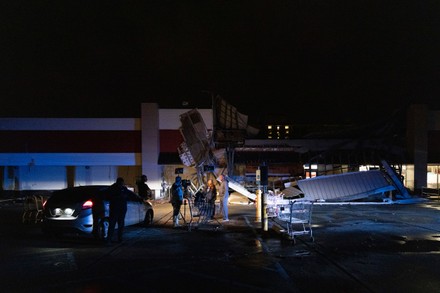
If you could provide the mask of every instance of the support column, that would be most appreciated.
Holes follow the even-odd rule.
[[[141,156],[142,174],[147,175],[149,187],[154,191],[154,198],[158,198],[160,195],[162,173],[161,168],[158,164],[158,160],[160,152],[160,145],[159,112],[159,107],[157,103],[141,103],[141,134],[142,152]]]
[[[414,191],[419,192],[423,186],[427,186],[427,178],[428,144],[428,116],[429,114],[426,105],[411,105],[409,109],[407,123],[407,142],[409,153],[412,154],[414,163]]]

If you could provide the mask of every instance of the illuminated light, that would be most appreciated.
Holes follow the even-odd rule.
[[[74,210],[70,208],[66,208],[64,211],[65,216],[66,215],[70,215],[69,216],[73,214]]]
[[[318,169],[318,165],[316,164],[312,164],[311,167],[311,169]]]
[[[437,179],[437,174],[436,174],[432,172],[428,172],[427,175],[427,182],[430,183],[436,183]]]
[[[58,216],[62,214],[62,210],[60,208],[56,208],[55,210],[54,208],[54,212],[56,216]]]
[[[303,167],[305,169],[309,169],[309,167],[310,169],[309,164],[304,164]]]
[[[272,125],[268,125],[267,127],[268,129],[272,129]]]
[[[93,206],[93,202],[91,200],[87,200],[82,206],[82,209],[86,209],[94,207]]]
[[[287,126],[286,124],[284,128],[286,129],[284,130],[286,130],[290,129],[289,128],[288,124]]]
[[[277,130],[281,129],[280,128],[279,124],[277,127]]]

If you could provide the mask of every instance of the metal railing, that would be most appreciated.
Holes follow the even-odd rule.
[[[436,188],[422,187],[422,188],[421,192],[423,197],[430,198],[440,199],[440,188]]]

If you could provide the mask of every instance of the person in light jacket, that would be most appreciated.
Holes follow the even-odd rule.
[[[223,221],[225,222],[229,221],[228,208],[229,190],[229,186],[228,182],[226,178],[222,173],[220,176],[219,174],[218,180],[220,183],[218,191],[220,200],[220,207],[223,217]]]

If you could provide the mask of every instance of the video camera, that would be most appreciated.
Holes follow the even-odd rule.
[[[186,188],[191,185],[191,181],[187,179],[182,179],[182,185],[185,189]]]
[[[181,182],[182,186],[186,189],[187,187],[191,185],[191,181],[187,179],[182,179]],[[178,175],[183,174],[184,169],[182,168],[175,168],[175,174]]]

